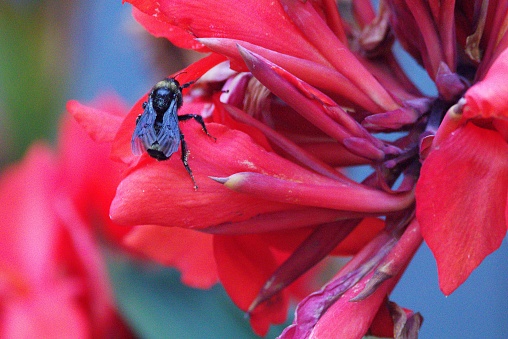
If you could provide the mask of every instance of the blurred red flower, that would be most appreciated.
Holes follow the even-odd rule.
[[[109,223],[104,213],[114,194],[114,186],[108,190],[105,186],[118,184],[119,172],[115,172],[117,180],[108,182],[100,188],[97,179],[108,180],[114,175],[116,165],[107,158],[108,152],[103,153],[76,122],[67,118],[62,125],[58,154],[41,144],[35,144],[21,162],[6,169],[0,178],[0,215],[4,226],[0,228],[1,240],[2,294],[0,332],[2,337],[10,338],[43,337],[71,337],[75,338],[108,337],[128,338],[134,337],[117,312],[103,259],[91,225],[100,220]],[[93,156],[95,163],[89,161]]]
[[[219,279],[235,303],[249,314],[252,325],[257,334],[266,334],[269,324],[285,321],[289,298],[285,288],[328,255],[354,255],[353,259],[321,290],[304,299],[297,309],[295,323],[284,332],[283,337],[302,337],[313,334],[326,336],[341,332],[358,339],[368,332],[388,336],[417,333],[422,317],[388,302],[387,297],[424,239],[436,257],[441,289],[446,295],[454,291],[489,253],[498,248],[506,233],[508,182],[508,133],[505,104],[507,65],[505,28],[508,9],[503,2],[457,1],[438,2],[393,0],[381,2],[377,15],[368,1],[353,1],[348,17],[338,12],[334,1],[229,1],[213,2],[189,0],[163,1],[133,1],[135,18],[153,35],[167,38],[178,46],[213,53],[177,74],[179,83],[200,79],[193,87],[184,89],[184,104],[178,114],[201,113],[214,140],[201,131],[199,125],[192,122],[179,124],[190,150],[189,162],[200,190],[195,190],[177,155],[168,161],[157,162],[147,154],[135,158],[129,144],[146,95],[121,120],[71,101],[69,108],[91,135],[113,142],[111,157],[127,165],[109,212],[114,222],[137,226],[124,239],[130,247],[161,262],[181,269],[185,283],[198,287],[208,287]],[[399,65],[390,48],[395,38],[425,69],[437,87],[438,97],[427,97],[418,90]],[[353,180],[341,169],[358,165],[368,165],[374,170],[361,182]]]

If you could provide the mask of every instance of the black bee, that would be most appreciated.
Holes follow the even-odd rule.
[[[131,141],[132,152],[136,155],[140,155],[145,151],[152,157],[158,160],[166,160],[170,158],[172,154],[176,152],[181,144],[182,148],[182,152],[181,159],[194,184],[194,188],[198,189],[193,174],[188,164],[188,151],[184,136],[180,130],[178,122],[193,119],[200,124],[204,132],[209,136],[213,138],[208,132],[201,116],[195,114],[177,115],[178,110],[183,104],[182,89],[189,87],[194,81],[189,82],[182,85],[174,78],[166,78],[155,85],[151,91],[147,101],[143,103],[143,113],[137,117],[135,129]]]

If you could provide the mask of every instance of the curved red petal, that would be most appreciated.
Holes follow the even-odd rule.
[[[330,63],[336,69],[371,98],[383,110],[393,110],[400,107],[386,90],[368,70],[364,67],[360,61],[337,37],[329,28],[327,24],[320,16],[313,6],[312,2],[287,0],[279,0],[288,16],[301,31],[305,36],[321,53]]]
[[[472,124],[469,124],[457,130],[441,143],[439,148],[432,151],[424,162],[416,189],[417,217],[421,225],[422,235],[435,256],[437,263],[441,290],[448,295],[461,285],[484,258],[499,247],[506,233],[506,212],[508,184],[508,145],[496,131],[483,129]]]
[[[133,5],[143,12],[154,17],[163,24],[158,31],[162,31],[167,25],[176,26],[179,30],[188,32],[189,40],[195,38],[208,38],[212,37],[237,39],[248,42],[283,53],[311,60],[322,58],[317,50],[303,37],[284,12],[280,3],[269,0],[247,1],[237,1],[233,0],[217,1],[191,0],[178,0],[151,2],[140,0],[129,0]],[[174,42],[178,44],[182,40]],[[153,31],[153,27],[148,28]]]
[[[313,178],[310,174],[306,178],[286,176],[282,180],[279,175],[271,175],[254,172],[240,172],[225,178],[213,178],[218,182],[235,191],[248,194],[260,198],[275,202],[301,205],[369,213],[386,213],[401,210],[407,207],[413,202],[414,196],[412,191],[393,194],[359,185],[349,185],[324,177]]]
[[[152,35],[156,37],[162,37],[167,39],[177,46],[181,48],[191,49],[202,52],[210,51],[203,44],[198,42],[195,37],[191,35],[185,30],[177,26],[170,24],[166,21],[163,21],[157,17],[146,13],[134,7],[133,12],[133,17]]]
[[[103,143],[98,143],[91,139],[87,133],[101,134],[101,128],[110,135],[114,137],[126,111],[125,105],[117,96],[110,95],[94,100],[93,105],[101,109],[86,107],[76,102],[72,110],[76,109],[73,114],[75,118],[83,117],[79,123],[67,115],[62,119],[58,139],[58,156],[59,174],[63,179],[58,188],[64,189],[71,198],[82,216],[87,219],[92,215],[100,220],[94,219],[94,223],[98,221],[109,238],[118,241],[129,231],[128,227],[118,225],[112,222],[109,217],[109,207],[121,178],[120,174],[126,165],[110,160],[111,143],[107,142],[110,138],[102,139]],[[86,131],[82,128],[86,120],[87,124]],[[96,111],[98,116],[90,112]]]
[[[464,108],[464,118],[468,119],[477,118],[497,118],[508,119],[508,100],[505,99],[508,95],[508,83],[506,80],[508,73],[508,50],[504,50],[494,62],[487,73],[484,79],[473,86],[466,92],[465,97],[467,102]]]
[[[124,239],[125,245],[162,264],[177,268],[182,274],[181,279],[184,284],[196,288],[208,289],[218,282],[218,275],[213,252],[213,236],[199,232],[185,229],[147,225],[135,227]]]
[[[125,107],[123,103],[118,100],[115,100],[116,96],[110,96],[109,98],[113,101],[118,102],[119,107],[115,110],[99,109],[82,104],[75,100],[68,101],[66,107],[67,110],[85,130],[93,140],[99,143],[106,142],[112,142],[123,119],[123,117],[127,111],[123,109]]]
[[[295,76],[316,87],[337,94],[334,98],[340,100],[339,104],[344,104],[345,106],[357,104],[369,111],[376,112],[380,109],[374,101],[340,73],[325,62],[319,62],[319,60],[311,60],[294,57],[294,56],[270,50],[263,47],[242,41],[224,38],[204,38],[198,40],[214,51],[227,56],[231,61],[231,67],[234,69],[247,69],[240,55],[237,45],[238,45],[261,56],[283,68]]]

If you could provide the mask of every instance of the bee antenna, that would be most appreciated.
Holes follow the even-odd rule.
[[[176,79],[179,75],[187,73],[186,71],[181,71],[183,72],[180,72],[173,76],[174,79]]]
[[[196,80],[192,80],[188,82],[184,84],[183,83],[180,87],[180,90],[187,88],[196,82]],[[172,79],[176,79],[179,75],[187,73],[186,71],[182,71],[173,76]]]

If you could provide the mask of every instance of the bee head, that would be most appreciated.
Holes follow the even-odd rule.
[[[182,96],[181,89],[179,82],[173,78],[168,78],[159,82],[154,86],[150,95],[150,99],[155,110],[159,114],[164,114],[169,108],[172,102],[176,100],[177,108],[180,108],[183,102]]]

